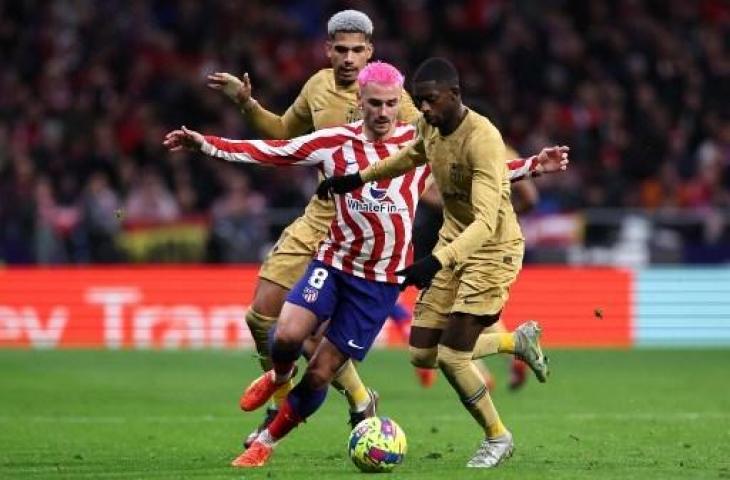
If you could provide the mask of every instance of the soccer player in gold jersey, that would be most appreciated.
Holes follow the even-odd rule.
[[[521,268],[524,246],[524,240],[511,203],[507,169],[504,162],[505,146],[499,132],[488,119],[467,108],[462,102],[457,71],[448,60],[433,58],[421,63],[413,78],[413,97],[424,117],[417,122],[418,137],[413,143],[396,154],[358,173],[325,179],[318,189],[318,195],[325,197],[332,192],[342,194],[358,188],[367,182],[397,177],[428,161],[444,202],[444,224],[439,233],[439,242],[431,255],[417,261],[403,271],[403,286],[412,285],[424,290],[418,298],[410,340],[411,362],[420,367],[439,367],[459,396],[461,401],[484,431],[486,437],[466,466],[480,468],[494,467],[511,456],[514,446],[512,435],[501,422],[484,382],[471,360],[495,353],[514,353],[531,367],[540,381],[544,382],[548,374],[547,362],[539,345],[540,330],[536,322],[525,322],[512,333],[483,333],[484,329],[496,323],[507,300],[509,288]],[[567,147],[554,147],[567,156]]]
[[[432,183],[422,196],[418,207],[426,208],[424,223],[420,227],[418,239],[414,246],[415,259],[419,259],[423,256],[431,253],[438,240],[437,234],[443,222],[443,217],[442,213],[443,201],[436,185]],[[529,177],[517,182],[511,182],[511,200],[515,213],[519,216],[529,213],[535,208],[539,200],[539,192],[534,182]],[[521,388],[527,382],[527,365],[519,359],[513,357],[509,359],[509,379],[507,385],[510,390],[515,391]],[[429,389],[436,381],[436,369],[414,367],[421,386]],[[480,360],[475,360],[475,365],[479,370],[490,392],[496,388],[495,377],[485,363]],[[493,333],[503,333],[509,331],[501,318],[486,331]],[[505,157],[507,161],[517,159],[519,155],[516,150],[506,144],[506,153]]]
[[[357,76],[371,58],[374,50],[371,40],[374,25],[364,12],[345,10],[332,15],[327,24],[328,37],[325,48],[332,67],[320,70],[309,79],[292,105],[280,116],[265,109],[251,95],[251,83],[246,73],[241,80],[227,73],[213,73],[208,78],[208,86],[223,92],[237,104],[251,126],[264,138],[289,139],[309,132],[352,122],[359,119]],[[313,196],[302,215],[286,228],[260,268],[253,301],[246,317],[264,372],[272,368],[269,356],[268,332],[277,320],[288,292],[304,273],[320,242],[324,239],[335,214],[334,203]],[[377,394],[365,387],[352,363],[348,361],[333,381],[333,385],[345,394],[350,406],[350,422],[353,426],[366,417],[375,414]],[[292,384],[288,383],[276,393],[274,403],[268,410],[265,420],[244,442],[247,446],[275,415],[277,406],[286,396]],[[410,123],[420,115],[408,94],[403,90],[398,119]]]

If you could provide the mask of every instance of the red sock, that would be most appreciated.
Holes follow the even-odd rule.
[[[286,399],[280,407],[276,416],[269,426],[268,430],[270,434],[275,440],[279,440],[285,436],[303,421],[301,417],[295,413],[288,400]]]

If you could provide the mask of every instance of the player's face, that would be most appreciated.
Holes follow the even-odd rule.
[[[326,52],[329,59],[334,70],[335,80],[338,85],[349,85],[356,81],[358,74],[371,58],[373,53],[373,46],[363,33],[351,33],[341,32],[335,34],[333,38],[326,43]]]
[[[458,111],[459,102],[459,98],[452,88],[434,81],[414,83],[413,100],[416,106],[422,113],[426,122],[433,126],[438,127],[444,125],[447,120]]]
[[[394,128],[398,113],[402,88],[398,86],[385,86],[374,83],[370,83],[361,88],[359,101],[362,112],[365,129],[370,131],[375,137],[380,138],[388,134]]]

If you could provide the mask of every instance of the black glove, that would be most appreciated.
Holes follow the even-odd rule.
[[[419,289],[427,288],[436,274],[442,267],[438,259],[434,255],[430,255],[421,259],[402,270],[395,272],[396,275],[402,275],[406,277],[400,287],[402,291],[409,285],[413,285]]]
[[[333,194],[343,194],[355,190],[363,185],[364,183],[359,173],[329,177],[323,180],[319,185],[316,191],[317,196],[322,200],[326,200]]]

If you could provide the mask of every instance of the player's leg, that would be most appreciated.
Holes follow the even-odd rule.
[[[458,394],[463,404],[485,432],[485,440],[466,466],[486,468],[494,467],[510,456],[513,449],[512,435],[503,425],[485,385],[473,362],[475,346],[484,329],[494,324],[498,319],[508,297],[509,288],[516,278],[521,266],[523,242],[514,242],[497,250],[484,249],[473,254],[459,269],[459,282],[448,323],[439,344],[438,360],[440,368]]]
[[[269,348],[270,341],[269,334],[276,322],[289,289],[260,276],[258,276],[253,302],[246,314],[246,322],[252,336],[260,364],[264,372],[269,371],[272,367]],[[257,427],[244,438],[243,444],[246,449],[261,431],[272,421],[276,414],[279,405],[293,386],[293,382],[287,382],[274,393],[272,403],[267,409],[263,419]],[[241,400],[238,404],[243,408]]]
[[[277,443],[318,410],[324,402],[330,384],[339,369],[349,360],[342,352],[325,338],[319,342],[302,378],[290,392],[270,424],[257,437],[249,448],[232,462],[233,466],[246,468],[263,466],[269,459]]]
[[[291,288],[304,273],[311,259],[311,254],[297,238],[308,232],[302,220],[298,219],[285,230],[264,261],[259,271],[253,302],[246,315],[246,321],[254,341],[260,363],[264,372],[272,368],[269,348],[270,342],[269,335],[280,314],[286,296]],[[256,437],[273,419],[276,414],[278,407],[293,386],[293,382],[286,382],[274,394],[272,400],[260,424],[244,438],[243,444],[246,449]],[[243,395],[238,402],[243,410]]]
[[[545,382],[549,374],[548,360],[542,350],[540,343],[541,329],[538,323],[534,321],[527,321],[518,326],[513,332],[483,333],[477,340],[473,354],[475,359],[482,358],[499,353],[513,354],[519,360],[523,361],[533,371],[540,382]]]
[[[450,316],[448,325],[444,331],[438,346],[438,366],[459,396],[462,403],[484,431],[486,438],[478,452],[467,466],[490,467],[495,466],[510,456],[513,449],[511,435],[503,425],[480,373],[472,361],[472,350],[482,330],[498,318],[493,315],[478,316],[456,312]]]
[[[247,410],[254,409],[266,402],[280,384],[290,381],[296,372],[295,361],[300,356],[304,342],[316,330],[318,323],[332,315],[336,304],[337,282],[330,276],[327,267],[320,262],[312,261],[306,272],[289,293],[281,312],[271,347],[271,357],[273,368],[251,383],[244,393],[241,403]],[[270,453],[270,449],[264,448],[254,439],[246,451],[231,463],[235,466],[258,466],[263,464]],[[272,422],[283,413],[280,407]],[[268,425],[255,438],[267,431]],[[286,398],[281,406],[286,404]]]
[[[269,348],[269,332],[276,322],[280,314],[285,299],[290,289],[284,287],[265,278],[259,277],[256,284],[253,302],[246,315],[246,322],[252,336],[262,369],[267,372],[271,367],[271,362]]]
[[[447,324],[449,312],[455,298],[458,282],[452,269],[443,269],[435,275],[430,287],[419,294],[416,304],[410,333],[409,344],[410,361],[414,366],[422,386],[427,387],[431,386],[435,380],[437,366],[438,343],[443,330]]]
[[[262,366],[265,371],[270,369],[268,334],[272,325],[280,314],[284,300],[289,291],[304,274],[317,248],[325,233],[311,225],[304,217],[300,217],[287,227],[263,263],[259,272],[259,278],[252,307],[247,313],[246,319],[252,334]],[[351,417],[365,401],[369,405],[360,411],[374,413],[376,404],[371,398],[369,391],[364,385],[352,364],[348,363],[341,371],[333,384],[339,390],[344,392],[351,407]],[[277,407],[287,395],[294,383],[285,383],[274,395],[272,403],[269,407],[261,424],[248,435],[244,441],[246,448],[275,416]]]
[[[246,315],[246,322],[252,336],[261,366],[263,371],[268,371],[272,367],[269,348],[270,344],[269,334],[280,315],[283,304],[290,289],[265,278],[259,277],[255,288],[254,299]]]
[[[524,243],[521,239],[502,246],[499,250],[486,250],[478,252],[472,256],[465,266],[453,311],[478,315],[499,313],[509,297],[509,289],[521,269]],[[482,333],[474,346],[474,359],[498,353],[514,354],[518,358],[524,361],[534,372],[540,382],[545,382],[549,372],[547,359],[543,353],[540,344],[541,329],[535,321],[528,321],[517,327],[514,332]]]
[[[507,358],[509,368],[509,375],[508,388],[511,390],[518,390],[524,385],[527,380],[527,366],[525,363],[514,356]],[[510,333],[503,321],[500,319],[493,325],[486,329],[484,333]],[[475,357],[478,353],[477,350],[479,346],[479,339],[475,348]],[[485,365],[485,364],[477,360],[478,365]],[[489,381],[485,383],[489,385]],[[492,389],[490,386],[490,392]]]
[[[301,354],[303,344],[306,339],[317,326],[318,318],[312,311],[303,307],[287,302],[283,307],[280,318],[277,324],[271,347],[271,355],[272,369],[265,372],[247,388],[241,399],[241,407],[246,411],[252,411],[266,403],[280,386],[291,381],[295,373],[295,363]]]
[[[336,288],[323,287],[322,294],[337,292],[336,306],[330,315],[331,319],[324,338],[319,344],[302,379],[289,394],[276,417],[267,429],[263,431],[249,449],[233,462],[236,467],[262,466],[268,459],[276,443],[317,410],[324,401],[328,387],[337,372],[350,357],[361,361],[371,347],[399,293],[397,286],[360,279],[328,268],[329,282],[334,283]],[[295,300],[297,288],[296,286],[288,300]],[[323,318],[321,310],[317,316]]]
[[[293,371],[295,361],[301,354],[303,343],[315,330],[318,323],[332,314],[335,303],[336,282],[331,280],[327,267],[319,261],[311,261],[305,272],[289,292],[278,321],[270,353],[273,369],[264,373],[261,377],[250,385],[241,398],[241,408],[249,412],[260,407],[261,401],[265,401],[273,395],[274,387],[286,384]],[[270,275],[270,269],[266,272]]]
[[[262,276],[278,284],[291,288],[304,273],[316,251],[326,232],[312,225],[305,215],[298,219],[285,229],[280,240],[262,267]],[[350,412],[356,412],[362,407],[363,403],[369,403],[370,396],[366,388],[352,363],[348,362],[338,373],[333,383],[334,387],[343,392],[350,406]]]
[[[354,427],[358,423],[364,419],[376,415],[379,396],[375,391],[365,386],[360,377],[356,369],[353,361],[348,360],[338,369],[332,382],[333,387],[345,396],[349,405],[350,425]],[[305,355],[310,359],[322,340],[329,322],[325,322],[320,329],[305,342],[304,347]]]
[[[428,328],[424,327],[412,326],[409,337],[409,352],[411,364],[415,367],[416,374],[422,387],[429,388],[435,383],[436,379],[437,357],[437,345],[442,331],[438,329]]]

